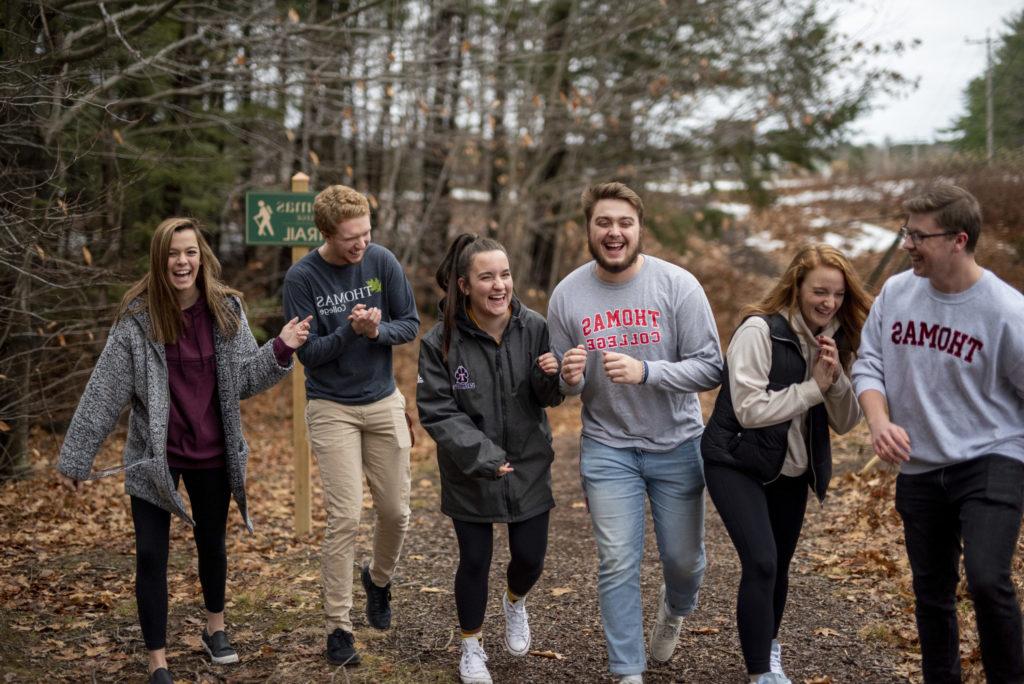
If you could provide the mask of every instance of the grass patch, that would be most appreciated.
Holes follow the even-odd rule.
[[[899,640],[897,636],[887,624],[879,622],[875,622],[862,627],[858,632],[858,636],[865,641],[874,641],[892,644],[898,643]]]

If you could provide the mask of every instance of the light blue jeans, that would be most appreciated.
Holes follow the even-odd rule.
[[[669,609],[672,615],[685,616],[695,609],[705,569],[704,534],[704,479],[698,437],[685,442],[668,452],[653,452],[632,448],[616,448],[583,436],[581,443],[581,477],[592,521],[599,557],[598,592],[611,673],[619,676],[643,673],[646,668],[640,577],[645,525],[645,493],[650,502]]]

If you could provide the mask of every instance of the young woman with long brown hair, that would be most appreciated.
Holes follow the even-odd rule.
[[[782,276],[761,302],[747,307],[728,347],[725,377],[701,444],[707,488],[739,555],[742,569],[737,604],[738,635],[751,682],[762,684],[789,684],[781,665],[781,649],[777,637],[787,597],[789,566],[802,526],[809,488],[823,501],[832,474],[829,427],[842,434],[860,421],[861,413],[848,375],[871,301],[850,261],[834,247],[813,243],[800,249]]]
[[[132,406],[123,455],[126,491],[130,496],[136,543],[136,595],[140,624],[148,653],[150,682],[173,682],[166,660],[167,582],[170,516],[174,513],[193,526],[206,613],[202,642],[213,663],[225,664],[239,661],[225,632],[224,605],[227,565],[225,537],[229,500],[234,497],[247,528],[252,529],[245,492],[248,449],[241,431],[239,401],[272,386],[290,371],[292,352],[307,340],[309,320],[291,319],[276,338],[259,348],[250,330],[241,303],[241,294],[220,282],[220,265],[194,219],[173,217],[160,223],[151,238],[149,272],[128,289],[122,300],[111,331],[67,431],[58,462],[59,481],[77,493],[91,476],[93,460],[127,404]],[[176,488],[182,479],[189,494],[191,516]]]

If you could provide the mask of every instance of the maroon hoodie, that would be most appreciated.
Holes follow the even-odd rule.
[[[184,469],[208,469],[225,467],[224,438],[218,395],[214,339],[214,319],[203,294],[191,307],[182,311],[184,321],[183,330],[176,343],[165,345],[168,373],[170,404],[166,450],[169,467]],[[286,366],[293,351],[279,338],[274,339],[274,352],[279,365]]]

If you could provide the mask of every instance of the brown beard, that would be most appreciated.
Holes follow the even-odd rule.
[[[596,247],[593,240],[588,237],[587,243],[589,252],[593,258],[601,268],[610,273],[620,273],[627,270],[635,264],[639,257],[642,246],[642,232],[638,237],[637,242],[632,251],[627,253],[627,257],[623,262],[616,264],[611,264],[605,260],[599,249],[599,246]]]

